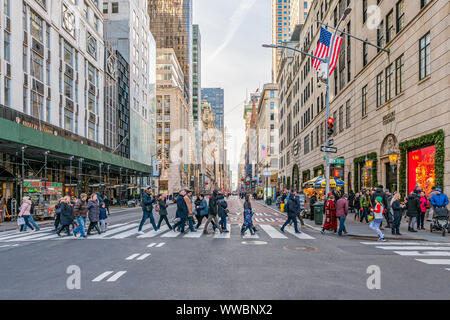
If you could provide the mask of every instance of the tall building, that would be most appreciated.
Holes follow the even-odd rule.
[[[352,1],[352,11],[340,25],[341,29],[357,37],[370,40],[382,48],[389,49],[389,53],[349,37],[344,36],[337,65],[330,79],[330,114],[335,120],[332,138],[337,149],[330,172],[331,176],[343,179],[346,184],[345,191],[376,187],[382,185],[391,191],[398,190],[402,196],[408,194],[418,185],[428,193],[433,185],[446,189],[450,188],[450,124],[448,100],[448,87],[450,76],[445,57],[448,50],[443,32],[448,26],[448,0],[420,1],[402,1],[384,1],[379,4],[381,21],[377,29],[372,27],[367,13],[369,1]],[[317,74],[311,66],[310,58],[291,53],[282,59],[279,77],[280,99],[280,176],[283,187],[297,187],[309,179],[325,173],[324,153],[320,150],[327,138],[325,95],[326,89],[317,85]],[[314,51],[320,35],[320,29],[315,20],[323,15],[323,22],[336,26],[347,5],[347,0],[335,1],[326,9],[326,1],[316,1],[309,14],[302,29],[297,48],[305,48],[309,52]]]
[[[193,94],[192,105],[195,140],[194,149],[195,155],[194,170],[194,185],[197,189],[195,191],[200,193],[200,187],[202,171],[201,166],[202,162],[203,146],[201,111],[201,33],[198,25],[193,25]]]
[[[212,191],[216,187],[218,187],[219,181],[217,173],[218,171],[218,147],[216,139],[215,129],[215,115],[211,105],[208,101],[201,101],[201,107],[202,111],[201,113],[202,117],[203,129],[203,155],[202,159],[203,177],[202,185],[203,187],[203,191],[208,192]]]
[[[215,127],[223,132],[224,130],[224,90],[221,88],[202,88],[201,93],[202,97],[202,101],[206,101],[210,103],[215,115]]]
[[[155,38],[156,42],[158,48],[173,48],[180,64],[184,75],[184,92],[186,100],[191,105],[193,87],[192,83],[193,65],[192,27],[193,19],[192,0],[147,0],[148,4],[148,11],[150,18],[150,29]]]
[[[127,61],[123,57],[116,49],[115,54],[117,58],[117,74],[118,96],[118,116],[117,125],[118,129],[117,133],[118,137],[117,151],[119,155],[126,158],[130,158],[130,67]]]
[[[161,174],[159,180],[159,192],[164,192],[169,193],[178,192],[183,188],[190,187],[191,181],[191,168],[190,164],[193,163],[193,149],[191,144],[193,138],[190,134],[192,131],[191,110],[184,96],[184,76],[180,65],[177,59],[175,52],[172,48],[157,48],[157,94],[156,98],[157,104],[157,158],[160,162],[160,166]]]
[[[104,1],[103,6],[105,39],[120,53],[130,66],[130,94],[129,98],[130,104],[130,158],[148,165],[153,165],[152,160],[156,155],[155,87],[156,71],[156,44],[150,31],[147,5],[146,1],[137,1],[119,0],[117,1]]]
[[[291,19],[291,23],[293,29],[297,25],[303,25],[307,17],[310,8],[312,4],[313,0],[290,0],[291,2],[291,13],[290,11]]]
[[[150,167],[114,154],[112,147],[116,139],[114,128],[118,128],[114,115],[117,109],[117,101],[112,101],[116,94],[112,91],[107,93],[108,100],[105,106],[104,85],[115,84],[117,79],[108,74],[109,80],[105,81],[105,56],[102,7],[103,1],[24,1],[0,0],[0,21],[0,85],[2,89],[0,95],[0,193],[17,199],[24,194],[35,196],[37,192],[46,199],[67,194],[76,195],[82,192],[105,191],[104,187],[120,176],[120,171],[124,172],[122,182],[135,183],[135,177],[141,174],[148,176]],[[27,188],[27,179],[40,180],[38,189]],[[43,209],[48,210],[50,204],[41,196]],[[55,187],[52,194],[44,187],[50,182]]]

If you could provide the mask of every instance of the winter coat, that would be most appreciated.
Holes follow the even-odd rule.
[[[291,218],[295,218],[298,213],[300,209],[299,201],[298,201],[292,196],[290,196],[287,204],[288,206],[288,217]]]
[[[434,194],[431,198],[431,203],[433,206],[434,207],[444,207],[448,205],[449,204],[449,200],[446,194],[440,193],[442,194]]]
[[[74,206],[73,209],[75,218],[80,218],[78,217],[86,218],[87,216],[87,201],[78,200]]]
[[[421,196],[419,200],[420,202],[420,209],[422,213],[425,213],[427,209],[427,207],[429,204],[429,202],[426,196]]]
[[[389,207],[386,193],[381,188],[377,188],[371,198],[371,201],[374,206],[375,204],[375,200],[377,197],[381,197],[382,199],[381,205],[382,204],[384,208],[388,208]]]
[[[218,212],[218,206],[217,193],[213,193],[209,201],[209,206],[208,204],[209,210],[208,214],[213,216],[217,216]]]
[[[23,202],[20,208],[20,212],[19,215],[20,217],[24,215],[26,216],[30,216],[31,206],[31,202],[32,201],[28,200],[24,202]]]
[[[99,203],[97,201],[89,200],[87,207],[89,220],[91,222],[97,222],[99,221],[100,211]]]
[[[161,217],[162,216],[166,216],[168,214],[167,209],[168,206],[165,200],[159,200],[158,202],[160,209],[159,213]]]
[[[61,204],[60,209],[61,207],[60,221],[61,225],[68,225],[72,224],[73,220],[74,220],[73,207],[68,204],[65,202],[61,202]]]
[[[198,204],[197,212],[202,216],[207,216],[208,214],[208,205],[206,199],[202,199],[204,200],[201,200],[199,206]]]
[[[193,217],[194,213],[193,215],[192,202],[189,196],[186,195],[184,198],[184,200],[186,204],[188,211],[188,217]]]
[[[372,207],[372,202],[370,196],[371,195],[362,195],[360,199],[360,203],[361,207]]]
[[[105,208],[100,207],[99,210],[100,214],[99,212],[99,218],[100,220],[104,220],[107,219],[107,211],[106,206],[105,204]]]
[[[143,193],[142,202],[142,210],[145,212],[152,213],[153,209],[153,208],[152,204],[156,201],[155,200],[151,195],[144,191]]]
[[[360,201],[361,197],[359,196],[357,197],[355,197],[353,203],[353,208],[357,209],[358,211],[361,207],[361,205]]]
[[[182,218],[188,218],[189,211],[186,203],[183,196],[181,195],[180,194],[177,198],[176,202],[177,206],[177,211],[176,213],[177,217]]]
[[[243,224],[245,227],[252,226],[253,223],[252,222],[253,212],[250,210],[246,209],[244,212],[244,222]]]
[[[393,202],[391,206],[392,210],[394,211],[394,215],[397,214],[401,214],[402,212],[402,208],[399,200],[397,200]]]
[[[347,199],[343,198],[340,198],[336,203],[336,216],[339,217],[343,217],[347,216],[349,208],[349,204]]]
[[[227,217],[226,208],[227,210],[228,205],[226,201],[225,201],[223,196],[219,196],[218,205],[218,214],[220,218],[224,218]]]
[[[414,193],[412,194],[410,194],[407,199],[407,211],[406,215],[410,217],[417,217],[420,211],[420,202],[418,196]]]

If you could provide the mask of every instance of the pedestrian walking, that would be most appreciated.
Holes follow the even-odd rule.
[[[106,220],[108,216],[107,212],[106,205],[103,201],[100,205],[99,212],[100,212],[99,217],[99,228],[101,233],[102,233],[106,232]]]
[[[91,231],[94,229],[99,233],[97,234],[102,234],[98,226],[99,219],[100,213],[100,203],[99,203],[97,194],[94,193],[89,200],[87,206],[89,222],[89,226],[87,231],[87,235],[91,235]]]
[[[355,221],[359,220],[362,215],[360,199],[361,199],[361,193],[359,192],[358,191],[355,195],[354,201],[353,202],[353,206],[355,211],[354,220]]]
[[[428,205],[429,207],[429,202],[427,197],[424,191],[421,191],[419,200],[420,204],[420,209],[418,217],[418,220],[417,229],[425,230],[424,225],[425,217],[427,209]]]
[[[208,214],[208,205],[206,200],[205,199],[203,194],[201,194],[197,199],[195,202],[196,209],[197,215],[196,214],[197,222],[196,229],[199,229],[204,218],[208,219],[207,218]]]
[[[142,229],[147,219],[150,219],[150,223],[151,223],[155,231],[158,231],[153,214],[153,204],[155,201],[154,197],[152,197],[152,190],[151,186],[148,186],[144,191],[142,194],[142,207],[143,215],[140,224],[138,228],[138,234],[143,234]]]
[[[36,231],[34,227],[31,225],[29,221],[31,208],[31,202],[30,197],[24,197],[23,196],[22,201],[20,208],[20,211],[18,215],[18,217],[22,217],[24,220],[24,225],[26,225],[31,229],[31,233],[32,232]],[[21,225],[20,230],[23,230]]]
[[[224,233],[228,233],[229,232],[227,229],[227,224],[228,208],[227,210],[228,205],[224,198],[225,197],[221,194],[219,194],[218,199],[218,214],[220,219],[219,224],[221,227]]]
[[[295,192],[295,200],[297,201],[298,205],[298,211],[296,216],[299,220],[302,226],[305,226],[302,215],[304,214],[305,209],[306,197],[303,191],[301,189],[300,193]]]
[[[33,217],[33,216],[35,213],[35,206],[33,201],[31,199],[31,206],[29,218],[29,224],[31,224],[37,232],[38,231],[40,230],[40,228],[36,222],[35,221]],[[22,225],[22,230],[24,233],[27,229],[27,224],[23,224],[25,225]]]
[[[348,214],[349,210],[349,204],[348,197],[350,197],[346,194],[344,194],[342,198],[339,199],[336,203],[336,216],[339,220],[339,224],[338,235],[342,237],[342,233],[347,234],[347,231],[345,225],[346,218]]]
[[[209,201],[208,208],[208,218],[206,222],[204,230],[204,234],[208,234],[208,227],[209,223],[214,222],[214,225],[218,227],[220,231],[220,233],[223,233],[222,227],[219,224],[217,219],[218,211],[218,191],[219,190],[215,189],[212,194]],[[214,228],[214,232],[215,230],[217,228]]]
[[[384,218],[386,219],[387,225],[388,226],[385,227],[390,228],[390,224],[387,210],[389,206],[388,203],[387,196],[384,190],[382,189],[384,188],[383,185],[379,185],[372,194],[371,199],[372,204],[375,204],[375,201],[376,197],[381,197],[382,199],[382,204],[385,211],[383,213]],[[381,230],[383,230],[382,224],[381,222],[380,229]]]
[[[349,213],[353,212],[355,207],[354,208],[355,192],[354,194],[353,190],[350,190],[348,194]]]
[[[417,222],[417,217],[419,216],[420,208],[420,202],[419,198],[415,192],[414,191],[408,196],[407,203],[407,207],[406,205],[407,210],[407,214],[406,214],[409,218],[408,231],[411,232],[418,232],[414,228]]]
[[[392,198],[391,201],[390,206],[392,211],[393,217],[393,221],[391,229],[393,235],[401,235],[400,231],[400,227],[402,215],[402,210],[403,208],[400,202],[401,197],[399,193],[395,193]]]
[[[435,185],[433,186],[429,195],[429,202],[430,204],[428,214],[427,221],[432,221],[433,219],[434,207],[431,202],[433,196],[437,194]]]
[[[244,212],[247,209],[253,212],[252,205],[251,203],[253,198],[252,197],[250,194],[245,194],[244,199],[245,197],[244,206]],[[252,223],[251,229],[256,233],[257,231],[256,227]],[[244,224],[241,229],[241,233],[244,228]]]
[[[157,226],[157,228],[159,231],[162,221],[166,221],[165,222],[171,231],[172,229],[172,227],[169,221],[167,216],[168,216],[167,208],[168,208],[167,200],[167,196],[168,195],[164,194],[160,196],[158,200],[158,204],[159,210],[157,210],[159,213],[160,217]]]
[[[243,227],[241,231],[241,235],[245,235],[246,231],[249,230],[250,230],[251,235],[255,235],[255,233],[252,227],[253,227],[252,217],[253,217],[254,212],[249,209],[245,209],[244,212],[244,218]],[[295,220],[295,215],[294,218]]]
[[[299,202],[296,198],[293,190],[289,196],[287,203],[285,207],[287,206],[287,212],[285,208],[285,212],[287,213],[288,218],[280,229],[283,233],[285,228],[290,222],[293,222],[295,231],[297,234],[301,233],[298,229],[297,219],[297,215],[300,209],[299,206],[300,206]]]
[[[325,235],[325,230],[335,231],[333,232],[336,233],[338,228],[337,226],[336,207],[335,198],[333,194],[329,192],[328,197],[328,199],[325,204],[325,220],[321,233]]]
[[[184,200],[186,204],[188,211],[188,215],[187,222],[188,220],[189,230],[192,232],[196,232],[196,230],[194,227],[194,218],[193,220],[194,215],[192,202],[191,197],[192,199],[192,191],[188,190],[186,195],[184,196]]]
[[[67,236],[71,236],[70,230],[70,226],[73,222],[74,218],[73,207],[70,196],[65,196],[62,202],[61,203],[61,207],[60,222],[61,226],[58,230],[56,235],[61,236],[61,232],[66,229]]]
[[[179,227],[181,233],[185,233],[184,227],[185,228],[186,221],[188,218],[189,211],[187,205],[185,201],[186,191],[182,190],[176,200],[177,208],[176,216],[180,219],[173,227],[173,230],[176,231],[178,227]]]
[[[360,222],[366,221],[366,223],[369,223],[368,216],[370,212],[370,208],[372,207],[372,203],[369,190],[368,192],[367,190],[362,196],[360,201],[361,207],[362,216],[360,218]]]
[[[376,231],[379,237],[378,241],[382,242],[386,241],[382,232],[380,229],[380,226],[382,222],[383,218],[383,213],[385,209],[384,208],[382,203],[384,199],[380,196],[379,196],[375,198],[375,207],[371,209],[374,215],[374,219],[372,221],[370,225],[370,228],[375,231]]]
[[[84,193],[80,195],[80,198],[76,203],[73,208],[75,218],[77,222],[78,226],[77,228],[73,229],[73,233],[74,237],[76,237],[79,231],[81,239],[82,238],[86,238],[85,229],[86,225],[87,213],[88,212],[87,207],[87,198],[88,198],[87,194]]]

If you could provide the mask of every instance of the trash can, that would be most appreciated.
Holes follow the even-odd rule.
[[[271,204],[272,206],[272,198],[268,197],[266,200],[266,204],[270,206]]]
[[[280,211],[283,212],[284,212],[284,208],[285,204],[283,203],[281,203],[280,206]]]
[[[318,202],[314,204],[313,208],[314,216],[314,220],[316,225],[322,225],[323,223],[324,205],[324,203],[320,202]]]

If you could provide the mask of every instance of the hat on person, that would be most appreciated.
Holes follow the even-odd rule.
[[[376,197],[375,200],[381,203],[382,201],[382,197]]]
[[[442,192],[442,189],[438,187],[439,188],[436,188],[437,193],[438,192]]]

